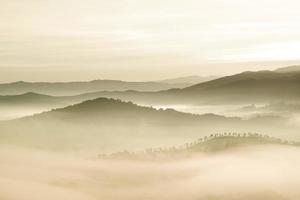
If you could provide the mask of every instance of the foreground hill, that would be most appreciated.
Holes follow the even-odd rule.
[[[24,82],[22,81],[10,83],[4,83],[0,84],[0,95],[14,95],[26,93],[31,92],[44,94],[49,95],[61,96],[72,95],[76,95],[84,93],[100,91],[123,91],[127,90],[146,91],[156,91],[169,89],[174,88],[182,88],[191,85],[186,83],[176,83],[152,82],[130,82],[115,80],[95,80],[88,82],[40,82]]]
[[[267,136],[269,135],[263,135],[255,133],[229,133],[225,134],[213,134],[205,138],[202,138],[195,142],[186,145],[186,147],[185,151],[192,152],[217,152],[227,150],[229,150],[233,148],[250,146],[255,145],[284,145],[299,146],[300,148],[300,143],[298,142],[291,142],[286,140],[282,140],[278,138]]]
[[[144,107],[128,102],[123,102],[119,100],[101,98],[74,105],[15,120],[6,121],[0,122],[0,129],[1,143],[14,144],[44,148],[48,148],[60,150],[64,149],[68,150],[73,149],[87,149],[108,150],[144,148],[151,146],[162,146],[178,144],[185,140],[195,139],[201,135],[211,132],[234,131],[255,131],[270,132],[274,134],[288,134],[293,135],[296,129],[287,128],[285,119],[278,117],[262,117],[249,120],[243,120],[239,118],[218,116],[213,114],[196,115],[178,112],[170,109],[162,110],[164,109],[157,110],[150,107]]]
[[[99,158],[104,159],[157,159],[159,160],[164,159],[185,158],[196,155],[200,153],[218,153],[230,150],[237,148],[243,149],[242,148],[255,146],[278,145],[298,147],[300,148],[300,142],[290,141],[268,136],[255,133],[226,133],[222,134],[212,134],[199,139],[193,142],[187,143],[183,145],[176,147],[176,146],[164,148],[148,149],[144,151],[140,152],[135,152],[125,151],[117,152],[110,154],[99,154]]]
[[[1,162],[0,166],[1,194],[1,200],[20,200],[27,196],[31,200],[98,200],[102,199],[109,200],[181,200],[298,200],[300,196],[299,186],[300,184],[299,163],[300,148],[280,143],[274,145],[253,139],[260,144],[254,145],[241,146],[237,148],[228,148],[212,153],[207,153],[200,150],[186,150],[182,146],[182,153],[164,149],[160,150],[150,149],[145,154],[134,151],[136,155],[130,155],[122,152],[123,156],[111,159],[100,155],[101,160],[96,158],[100,151],[94,154],[88,154],[41,151],[34,149],[0,145],[0,154]],[[211,146],[210,142],[218,145],[229,144],[232,139],[228,138],[209,139],[196,145]],[[244,138],[235,138],[240,141]]]

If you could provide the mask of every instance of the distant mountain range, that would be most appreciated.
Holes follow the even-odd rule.
[[[53,96],[39,94],[37,93],[30,92],[19,95],[6,95],[0,96],[0,107],[7,106],[12,106],[16,107],[21,106],[53,106],[66,105],[61,99],[63,98],[59,97]]]
[[[26,93],[30,92],[43,94],[48,95],[60,96],[75,95],[86,93],[102,91],[124,91],[128,90],[145,91],[154,91],[165,90],[175,88],[182,88],[190,86],[194,84],[214,79],[216,77],[209,77],[192,76],[188,77],[183,77],[153,82],[131,82],[116,80],[95,80],[88,82],[29,82],[25,82],[21,81],[17,82],[0,84],[0,95],[14,95]]]
[[[212,114],[196,115],[178,112],[172,109],[162,110],[158,110],[148,107],[141,107],[129,102],[123,102],[119,100],[101,98],[87,101],[82,103],[19,119],[0,122],[0,130],[1,142],[8,144],[12,143],[40,148],[65,149],[89,148],[100,149],[106,148],[111,149],[133,148],[144,147],[155,145],[163,145],[176,144],[185,139],[194,139],[204,134],[228,130],[229,131],[272,131],[274,127],[282,126],[286,133],[290,131],[284,125],[284,120],[280,118],[265,118],[263,117],[259,120],[244,120],[234,117],[230,118]],[[275,134],[283,129],[277,128]],[[270,126],[270,124],[277,124]]]
[[[272,71],[259,71],[257,72],[246,72],[230,76],[228,76],[195,85],[181,89],[173,89],[156,92],[140,92],[136,91],[114,92],[100,92],[80,95],[82,96],[99,97],[117,98],[124,100],[128,100],[140,103],[149,104],[238,104],[261,103],[267,103],[275,101],[300,101],[300,72],[280,73]]]
[[[182,96],[193,96],[193,98],[206,103],[221,103],[258,102],[267,102],[277,100],[287,101],[300,100],[300,72],[286,73],[279,73],[271,71],[260,71],[256,72],[246,72],[239,74],[231,76],[224,77],[219,79],[199,84],[186,88],[173,91],[170,91],[171,94],[178,94]]]
[[[76,95],[84,93],[100,91],[124,91],[128,90],[145,91],[155,91],[164,90],[172,88],[182,88],[192,84],[183,83],[173,84],[158,82],[130,82],[115,80],[95,80],[88,82],[40,82],[25,82],[21,81],[12,83],[6,83],[0,84],[0,95],[12,95],[21,94],[29,92],[39,93],[49,95],[59,96],[72,95]]]
[[[157,91],[138,91],[134,90],[118,91],[102,91],[86,93],[70,96],[50,96],[33,93],[28,93],[20,95],[0,96],[0,107],[3,105],[24,105],[33,104],[31,105],[49,104],[55,108],[77,103],[87,100],[102,97],[120,99],[127,101],[131,101],[143,104],[228,104],[238,104],[269,103],[275,101],[300,101],[300,72],[296,71],[286,73],[274,71],[258,71],[256,72],[245,72],[212,80],[180,89],[172,89]],[[26,90],[23,86],[19,88]]]

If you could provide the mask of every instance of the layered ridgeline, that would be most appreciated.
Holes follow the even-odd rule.
[[[223,103],[221,102],[267,102],[277,100],[287,101],[300,100],[300,94],[299,90],[300,84],[300,72],[290,73],[280,73],[268,71],[260,71],[258,72],[246,72],[232,76],[226,77],[213,81],[208,82],[203,84],[200,84],[186,88],[180,91],[186,94],[192,94],[196,93],[201,96],[207,101]]]
[[[26,82],[22,81],[10,83],[4,83],[0,84],[0,95],[16,95],[30,92],[58,96],[76,95],[84,93],[96,92],[101,91],[124,91],[128,90],[145,91],[154,91],[165,90],[173,88],[182,88],[190,86],[194,84],[203,82],[217,78],[215,77],[210,77],[190,76],[188,77],[183,77],[158,81],[146,82],[134,82],[115,80],[95,80],[87,82]]]
[[[147,103],[168,104],[172,103],[179,104],[232,104],[238,103],[242,104],[249,103],[268,103],[274,101],[300,101],[300,72],[297,71],[285,73],[273,71],[259,71],[257,72],[246,72],[230,76],[223,77],[218,79],[198,84],[182,89],[174,89],[157,92],[138,92],[134,91],[118,92],[104,92],[94,93],[93,95],[98,96],[118,98],[125,100],[129,100],[141,103]]]
[[[75,97],[84,99],[102,97],[116,98],[124,100],[147,104],[228,104],[233,104],[240,103],[238,104],[253,103],[267,103],[277,101],[295,102],[300,100],[300,71],[292,70],[284,69],[286,70],[272,71],[245,72],[238,74],[224,77],[195,85],[181,89],[173,89],[156,92],[140,92],[136,91],[110,92],[100,92],[84,94]]]
[[[3,107],[8,106],[21,106],[19,107],[26,106],[55,106],[64,105],[68,102],[63,100],[65,99],[61,97],[59,97],[46,95],[30,92],[19,95],[4,95],[0,96],[0,107],[3,106]]]
[[[0,95],[13,95],[25,93],[30,92],[38,93],[50,95],[75,95],[89,92],[104,91],[124,91],[128,90],[145,91],[153,91],[164,90],[172,88],[186,87],[188,84],[184,83],[172,84],[160,82],[130,82],[115,80],[96,80],[88,82],[40,82],[25,82],[21,81],[17,82],[0,84]]]
[[[98,80],[87,82],[58,82],[54,83],[42,82],[19,82],[0,84],[0,109],[2,110],[2,114],[0,114],[0,120],[7,119],[11,119],[28,115],[48,110],[54,108],[64,107],[73,104],[80,103],[80,102],[105,96],[111,96],[112,93],[116,92],[116,93],[124,91],[125,96],[141,91],[154,91],[165,90],[173,88],[182,88],[193,85],[193,84],[202,82],[216,78],[217,77],[210,77],[190,76],[164,80],[155,82],[129,82],[114,80]]]
[[[66,98],[61,97],[57,97],[45,95],[30,92],[25,94],[17,95],[6,95],[0,96],[0,120],[4,120],[13,119],[34,114],[35,113],[39,113],[47,110],[51,110],[52,108],[65,107],[75,102],[64,99]]]
[[[299,90],[300,86],[300,71],[297,71],[294,66],[292,69],[288,68],[282,68],[275,71],[244,72],[244,73],[224,77],[195,85],[181,89],[176,89],[164,90],[156,92],[144,92],[132,90],[122,91],[105,91],[86,93],[78,95],[68,96],[69,95],[59,96],[51,96],[41,95],[34,93],[28,93],[20,95],[0,96],[0,107],[9,105],[20,106],[25,106],[30,104],[35,105],[44,105],[48,107],[52,106],[52,108],[66,106],[72,104],[79,103],[86,100],[102,97],[121,99],[127,101],[131,101],[143,104],[237,104],[235,103],[244,104],[268,103],[276,101],[279,102],[296,102],[300,100],[300,94]],[[2,93],[6,90],[0,87],[0,93]],[[70,90],[64,94],[72,93],[72,88]],[[41,89],[43,94],[48,90]],[[77,89],[82,89],[80,85]],[[25,91],[26,87],[22,87]],[[60,91],[60,88],[55,91]]]
[[[69,105],[73,103],[77,103],[81,101],[74,98],[70,99],[69,98],[52,96],[39,94],[30,92],[19,95],[0,95],[0,120],[14,119],[17,118],[34,114],[34,113],[38,113],[55,108],[68,106]]]
[[[130,102],[123,102],[119,100],[100,98],[63,108],[54,110],[15,120],[6,121],[0,122],[0,129],[1,143],[8,144],[14,144],[42,148],[47,148],[57,150],[96,150],[109,151],[123,149],[142,149],[146,147],[173,145],[179,144],[185,140],[195,139],[204,134],[211,132],[236,131],[251,131],[269,133],[276,135],[281,135],[289,134],[290,137],[296,136],[296,129],[287,125],[284,118],[270,116],[268,117],[260,117],[249,120],[243,120],[239,118],[231,117],[225,117],[212,114],[196,115],[179,112],[171,109],[159,110],[149,107],[145,107],[139,106]]]
[[[200,153],[221,153],[225,151],[232,150],[236,148],[242,149],[246,147],[261,146],[272,145],[276,145],[291,146],[300,148],[300,142],[293,141],[283,140],[279,138],[269,136],[256,133],[224,133],[222,134],[212,134],[180,146],[176,146],[161,148],[150,148],[143,151],[136,152],[124,151],[117,152],[109,154],[100,154],[97,156],[101,159],[135,159],[150,160],[154,159],[161,160],[179,158],[185,158],[198,155]]]

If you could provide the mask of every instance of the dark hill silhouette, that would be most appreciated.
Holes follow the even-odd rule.
[[[222,151],[233,148],[246,146],[259,145],[270,145],[268,144],[277,145],[289,145],[296,146],[300,147],[300,143],[298,142],[294,142],[280,139],[280,138],[271,137],[267,135],[263,135],[255,133],[227,133],[223,134],[213,134],[207,137],[202,138],[197,140],[197,141],[187,144],[186,145],[186,151],[193,152],[215,152]]]
[[[178,147],[172,146],[174,147],[148,149],[142,152],[135,152],[125,151],[117,152],[110,154],[99,154],[99,159],[157,159],[159,160],[164,159],[185,158],[191,156],[197,155],[199,153],[219,153],[224,151],[231,150],[237,148],[250,147],[260,145],[282,145],[287,146],[300,147],[300,142],[284,140],[275,137],[271,137],[267,135],[263,135],[255,133],[224,133],[222,134],[212,134],[199,139],[193,142],[187,143]]]
[[[164,110],[157,110],[153,108],[139,106],[129,102],[123,102],[119,100],[101,98],[93,100],[89,100],[82,103],[46,112],[39,114],[14,120],[0,122],[0,130],[1,142],[44,148],[58,149],[87,148],[117,148],[145,146],[148,144],[164,144],[179,139],[192,137],[197,132],[213,128],[214,130],[226,127],[231,127],[232,124],[240,124],[241,119],[237,118],[228,118],[211,114],[201,115],[195,115],[178,112],[170,109]]]
[[[196,115],[180,112],[170,109],[162,110],[164,109],[157,110],[153,108],[139,106],[130,102],[124,102],[119,100],[99,98],[94,100],[90,100],[74,105],[14,120],[0,122],[0,132],[1,142],[42,148],[61,149],[77,149],[84,148],[88,149],[92,148],[97,149],[121,149],[140,148],[155,145],[163,145],[176,144],[184,139],[194,139],[200,135],[209,132],[232,131],[255,131],[270,132],[274,134],[293,133],[292,131],[297,132],[296,129],[288,129],[285,125],[285,120],[277,117],[272,117],[270,121],[267,117],[261,117],[260,120],[244,120],[234,117],[225,117],[212,114]]]
[[[151,107],[139,106],[131,102],[125,102],[120,100],[103,98],[99,98],[92,100],[88,100],[81,103],[69,106],[62,108],[54,109],[48,112],[46,112],[32,116],[23,118],[23,119],[42,118],[53,118],[62,120],[66,121],[70,121],[74,120],[86,123],[87,122],[99,121],[96,123],[108,123],[108,121],[114,123],[120,120],[121,122],[128,121],[132,121],[135,123],[145,121],[153,123],[161,124],[165,123],[172,124],[176,125],[177,120],[179,120],[183,123],[193,124],[201,122],[212,121],[216,122],[220,121],[227,120],[239,121],[241,119],[233,117],[229,118],[222,116],[212,114],[196,115],[185,113],[179,112],[172,109],[160,109],[158,110]]]

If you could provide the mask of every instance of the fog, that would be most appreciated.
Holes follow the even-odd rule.
[[[206,199],[241,200],[250,199],[263,200],[300,199],[299,187],[300,183],[300,173],[298,167],[300,163],[300,149],[296,147],[280,146],[257,146],[247,147],[225,151],[217,154],[200,154],[194,157],[165,161],[161,160],[157,161],[145,160],[141,161],[113,160],[102,160],[92,157],[84,157],[74,154],[56,153],[1,145],[0,150],[0,199],[21,200],[96,200],[100,199],[113,200],[134,200],[147,199],[164,200],[187,199],[191,200]]]
[[[45,106],[45,107],[38,106],[34,107],[32,106],[24,107],[10,106],[4,107],[6,106],[0,106],[0,111],[1,109],[0,116],[0,120],[10,120],[19,118],[32,115],[46,111],[51,110],[51,108]]]
[[[245,112],[246,111],[242,111],[242,108],[248,106],[247,104],[245,105],[222,105],[224,104],[218,105],[198,105],[178,104],[168,104],[166,105],[145,105],[148,106],[152,106],[155,108],[160,109],[164,109],[171,108],[181,112],[196,114],[201,114],[212,113],[229,117],[241,117],[247,119],[256,115],[266,113],[262,111],[253,110]]]
[[[167,106],[159,110],[143,107],[139,107],[134,104],[108,99],[98,99],[80,104],[20,119],[0,122],[0,199],[9,200],[159,200],[298,200],[300,196],[300,174],[299,170],[300,160],[300,146],[277,142],[281,145],[272,145],[267,142],[261,142],[259,146],[249,142],[244,145],[234,145],[234,141],[219,140],[215,143],[208,143],[213,151],[198,151],[191,154],[166,154],[153,159],[152,155],[148,156],[144,151],[149,148],[170,149],[174,147],[181,149],[185,143],[192,143],[215,133],[235,132],[241,133],[237,140],[247,140],[242,134],[248,132],[266,134],[272,137],[279,137],[285,140],[296,141],[300,140],[298,132],[300,121],[299,112],[295,110],[295,104],[288,110],[283,105],[284,111],[278,111],[269,105],[205,106],[191,107],[187,105]],[[129,157],[97,156],[125,150],[138,153],[144,152],[137,157]],[[192,115],[164,109],[169,107],[191,113],[205,113],[209,111],[227,116],[207,115]],[[230,118],[231,114],[244,118]],[[20,114],[15,111],[10,114]],[[265,117],[258,117],[261,113]],[[246,115],[254,117],[249,119]]]
[[[174,109],[181,112],[196,114],[201,114],[212,113],[229,117],[240,117],[246,119],[259,115],[274,114],[282,116],[286,116],[290,117],[292,115],[300,113],[300,106],[298,103],[278,102],[275,101],[270,103],[252,104],[202,104],[198,105],[188,104],[143,104],[143,106],[151,106],[157,109],[165,109],[169,108]]]
[[[91,115],[87,120],[79,119],[72,119],[72,121],[65,121],[41,118],[35,119],[26,119],[0,124],[0,136],[1,138],[0,145],[5,144],[16,145],[20,147],[31,147],[40,149],[58,151],[81,152],[88,155],[100,152],[110,152],[126,150],[135,151],[150,148],[171,147],[181,145],[186,142],[192,142],[209,134],[231,132],[243,133],[247,132],[265,134],[275,137],[296,141],[300,140],[297,127],[294,121],[288,121],[288,125],[282,124],[287,122],[274,119],[263,118],[251,121],[242,121],[233,119],[219,119],[214,117],[190,119],[182,117],[178,118],[168,115],[168,120],[158,115],[151,118],[137,118],[127,119],[123,117],[110,119],[109,116],[93,118]]]

